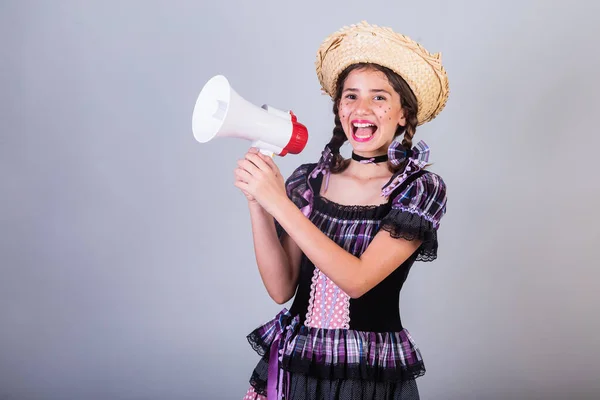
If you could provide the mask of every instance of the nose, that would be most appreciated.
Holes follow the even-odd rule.
[[[359,98],[356,104],[356,108],[355,110],[357,114],[364,115],[369,113],[371,109],[371,104],[370,99],[366,98]]]

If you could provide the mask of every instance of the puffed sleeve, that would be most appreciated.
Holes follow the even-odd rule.
[[[388,231],[392,237],[413,240],[417,239],[424,241],[418,250],[417,261],[432,261],[436,259],[438,246],[437,233],[442,218],[446,211],[447,196],[445,183],[439,175],[431,172],[427,172],[416,179],[391,200],[392,204],[390,212],[382,219],[380,229]]]
[[[314,168],[316,164],[303,164],[296,168],[288,178],[285,183],[286,193],[289,199],[300,209],[307,215],[310,211],[310,207],[312,206],[313,196],[312,191],[308,183],[308,173]],[[284,231],[280,224],[275,219],[275,225],[278,237],[281,238]]]

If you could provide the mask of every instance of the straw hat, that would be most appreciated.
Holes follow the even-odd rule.
[[[363,21],[358,24],[343,28],[326,38],[317,52],[316,69],[317,75],[324,92],[334,98],[337,78],[342,71],[349,66],[356,63],[372,63],[387,67],[402,77],[411,88],[418,101],[418,125],[422,125],[436,117],[443,109],[448,98],[449,86],[446,72],[441,64],[441,53],[431,54],[419,44],[408,37],[394,32],[389,28],[370,25]]]

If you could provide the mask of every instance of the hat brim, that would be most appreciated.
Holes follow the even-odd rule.
[[[441,53],[431,54],[418,43],[404,35],[398,34],[388,28],[370,25],[363,21],[359,24],[345,27],[326,38],[319,48],[315,64],[318,78],[323,90],[333,98],[336,96],[335,89],[339,75],[349,66],[359,63],[368,63],[377,64],[388,68],[396,73],[406,81],[417,99],[418,105],[417,121],[419,125],[434,119],[442,110],[446,104],[449,92],[449,85],[446,72],[441,63]]]

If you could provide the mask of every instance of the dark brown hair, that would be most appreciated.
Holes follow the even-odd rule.
[[[333,154],[333,159],[331,167],[332,173],[341,172],[346,169],[351,160],[346,160],[341,156],[340,151],[341,147],[347,139],[341,124],[338,112],[342,92],[345,80],[352,71],[362,69],[371,69],[383,72],[386,76],[390,84],[399,95],[401,102],[401,106],[405,114],[406,125],[397,127],[394,137],[404,134],[402,144],[405,148],[410,150],[412,147],[412,139],[416,133],[418,105],[416,97],[404,79],[390,69],[377,64],[365,63],[358,63],[350,66],[343,71],[339,76],[337,81],[333,107],[335,125],[332,137],[328,145]],[[393,173],[404,168],[404,163],[394,167],[388,160],[388,166]]]

